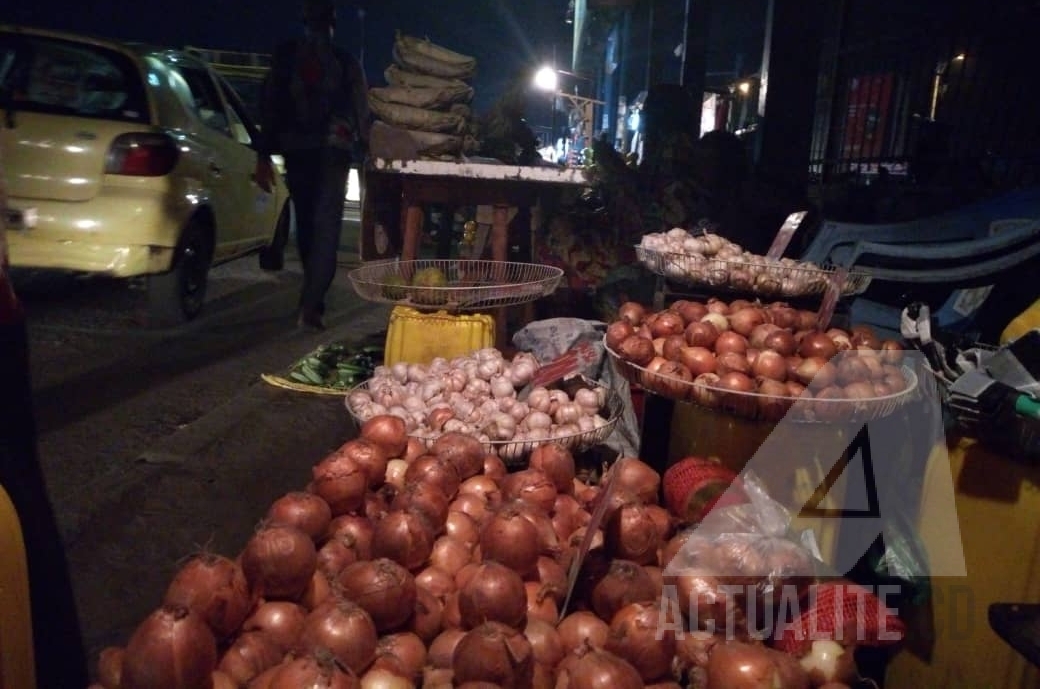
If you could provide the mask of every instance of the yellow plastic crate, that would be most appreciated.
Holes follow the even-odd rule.
[[[7,492],[0,485],[0,564],[0,689],[11,689],[36,686],[30,602],[30,592],[25,548],[20,520]]]
[[[398,362],[427,364],[437,357],[451,358],[467,355],[477,350],[493,346],[495,337],[495,322],[492,316],[485,314],[452,315],[445,311],[426,313],[405,306],[397,306],[391,312],[384,353],[384,363],[388,366]]]

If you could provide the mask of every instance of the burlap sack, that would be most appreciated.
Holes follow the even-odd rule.
[[[446,78],[468,79],[474,75],[476,67],[476,59],[466,56],[433,43],[426,39],[421,39],[398,33],[393,48],[394,61],[403,68],[423,74]]]
[[[393,125],[414,130],[438,133],[460,134],[465,130],[466,120],[459,115],[451,113],[414,107],[396,103],[389,103],[376,98],[369,97],[370,109],[377,118]]]
[[[454,90],[458,89],[466,93],[465,97],[459,100],[468,102],[473,97],[473,88],[460,79],[443,78],[409,71],[396,64],[392,64],[384,70],[384,77],[390,86],[422,88],[429,88]]]
[[[377,99],[386,103],[396,103],[420,108],[439,109],[459,104],[461,100],[472,94],[472,89],[465,85],[464,90],[456,89],[446,89],[426,87],[407,87],[389,86],[387,87],[374,87],[369,89],[369,99]]]

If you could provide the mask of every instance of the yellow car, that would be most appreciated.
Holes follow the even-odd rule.
[[[289,233],[292,215],[287,190],[282,181],[267,195],[254,182],[256,128],[236,92],[202,60],[183,52],[32,28],[0,25],[0,150],[5,168],[9,208],[5,219],[11,268],[28,268],[146,279],[150,322],[169,325],[196,317],[202,309],[210,266],[259,250],[262,268],[280,268],[281,249]]]

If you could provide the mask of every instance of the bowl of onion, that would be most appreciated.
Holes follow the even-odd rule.
[[[624,408],[621,396],[607,387],[594,383],[583,384],[571,392],[557,387],[534,386],[522,401],[518,393],[530,383],[539,364],[532,354],[522,352],[509,360],[498,349],[486,348],[469,355],[452,359],[436,358],[428,364],[398,362],[391,366],[378,366],[371,378],[347,393],[344,403],[348,411],[360,424],[379,414],[391,414],[404,419],[409,436],[421,440],[428,446],[444,432],[463,432],[478,438],[489,453],[498,454],[509,467],[522,465],[535,447],[550,441],[559,443],[573,452],[587,450],[605,441],[613,430]]]
[[[619,371],[629,382],[655,394],[678,401],[691,403],[752,420],[772,422],[783,420],[807,423],[863,422],[888,416],[909,400],[914,399],[918,380],[914,371],[906,366],[888,364],[876,379],[865,371],[862,378],[842,385],[846,369],[857,369],[857,354],[842,353],[833,359],[807,356],[789,378],[786,371],[774,377],[756,372],[756,365],[747,362],[745,355],[718,354],[706,348],[689,347],[711,358],[710,371],[696,372],[698,352],[689,352],[690,365],[655,354],[635,340],[623,341],[612,348],[605,338],[604,347]],[[757,368],[762,371],[768,364],[763,361]],[[731,367],[723,366],[729,359],[733,359]]]

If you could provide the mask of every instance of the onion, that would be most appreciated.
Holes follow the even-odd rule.
[[[310,613],[305,620],[296,647],[305,652],[313,652],[324,648],[331,652],[338,662],[357,674],[364,672],[374,659],[378,638],[375,625],[370,615],[360,606],[349,600],[334,596]]]
[[[663,311],[657,313],[653,321],[650,325],[651,334],[656,338],[682,334],[686,326],[685,322],[679,314],[671,311]]]
[[[716,312],[710,312],[702,318],[700,322],[710,323],[720,335],[730,330],[729,322],[726,315]]]
[[[501,458],[494,454],[489,454],[484,456],[483,461],[483,474],[492,480],[499,481],[507,475],[508,471],[504,463]]]
[[[451,669],[454,651],[459,642],[466,633],[463,629],[453,628],[455,629],[446,629],[442,632],[431,642],[428,650],[427,659],[428,663],[435,668],[446,669]]]
[[[656,519],[646,509],[644,505],[636,503],[623,506],[614,512],[604,526],[604,538],[605,546],[614,556],[623,560],[630,560],[641,565],[650,564],[656,562],[661,539]]]
[[[649,682],[663,678],[670,672],[676,651],[676,629],[681,629],[681,625],[674,620],[666,620],[663,611],[656,602],[630,604],[617,612],[611,620],[608,638],[604,649],[627,661],[637,670],[644,681]]]
[[[590,607],[602,620],[611,620],[618,611],[630,604],[646,602],[654,600],[656,593],[656,587],[652,579],[645,569],[637,563],[621,559],[613,559],[609,564],[606,572],[592,587],[589,599]]]
[[[211,676],[211,689],[237,689],[240,685],[226,673],[218,669],[213,672]],[[87,689],[98,689],[99,685],[92,685]],[[264,684],[258,684],[259,689],[263,689]],[[267,670],[272,671],[277,665]]]
[[[405,474],[409,465],[404,459],[392,459],[388,461],[385,477],[385,482],[398,490],[403,489],[405,484]]]
[[[313,542],[305,533],[294,527],[275,525],[262,525],[258,531],[251,537],[241,555],[241,568],[254,595],[268,599],[297,599],[304,593],[316,569],[317,553]]]
[[[691,373],[695,377],[708,372],[714,372],[716,368],[716,358],[714,352],[707,347],[699,346],[687,346],[680,349],[679,354],[679,362],[683,364]]]
[[[323,651],[288,659],[278,666],[279,670],[272,675],[268,689],[300,689],[301,687],[327,689],[357,689],[360,685],[356,676],[341,667],[330,653]]]
[[[218,640],[229,638],[242,624],[253,605],[253,600],[247,580],[240,566],[229,558],[209,553],[195,555],[182,566],[172,580],[164,595],[163,603],[167,605],[185,607],[199,615],[209,626]]]
[[[706,668],[707,685],[738,689],[757,689],[761,687],[774,687],[780,689],[809,689],[810,684],[806,673],[800,669],[793,657],[758,644],[729,641],[715,645],[710,654]]]
[[[250,617],[242,624],[242,632],[258,631],[262,633],[269,639],[278,646],[283,653],[289,650],[298,637],[304,621],[307,616],[307,611],[300,605],[285,601],[268,601],[260,604]]]
[[[506,689],[521,689],[532,685],[534,659],[531,644],[521,631],[496,622],[487,622],[466,633],[458,643],[453,654],[452,667],[456,686],[471,682],[490,682]]]
[[[626,320],[618,320],[609,324],[606,330],[605,337],[606,346],[612,350],[616,351],[621,341],[635,333],[635,328],[633,324]]]
[[[331,539],[341,536],[350,536],[361,560],[371,559],[371,543],[374,531],[374,527],[368,518],[358,515],[342,515],[332,519],[326,533],[326,539]]]
[[[471,547],[475,546],[479,541],[479,536],[480,530],[475,520],[465,513],[460,511],[450,511],[446,520],[445,527],[445,534]]]
[[[601,648],[586,644],[576,649],[560,662],[557,677],[557,686],[569,689],[598,689],[602,687],[621,689],[642,689],[644,683],[638,671],[627,661]],[[728,685],[717,685],[729,689]]]
[[[218,669],[234,681],[235,686],[244,686],[256,676],[280,663],[284,655],[284,651],[277,643],[262,632],[252,631],[241,633],[224,653],[219,662]]]
[[[749,356],[744,353],[732,351],[727,351],[719,354],[716,359],[716,368],[715,372],[721,377],[731,372],[735,372],[747,375],[752,374],[752,366],[749,360]]]
[[[795,372],[799,381],[813,390],[820,390],[833,384],[837,377],[837,370],[833,363],[822,357],[816,356],[804,357]]]
[[[647,316],[647,309],[642,305],[636,302],[629,301],[621,304],[618,310],[618,318],[634,327],[640,325]]]
[[[472,493],[459,495],[449,506],[449,513],[457,511],[466,514],[480,527],[484,525],[489,517],[490,511],[488,501]]]
[[[459,590],[458,599],[461,620],[463,629],[472,629],[488,621],[498,622],[517,629],[523,629],[526,623],[527,611],[527,600],[524,583],[520,575],[508,567],[493,561],[485,561],[477,567],[473,574]]]
[[[330,579],[334,579],[345,566],[363,559],[360,555],[356,541],[350,534],[343,534],[328,540],[317,552],[317,570]]]
[[[460,480],[464,480],[481,472],[485,454],[484,448],[480,441],[469,435],[457,432],[447,432],[438,437],[430,447],[430,453],[449,462],[455,466]]]
[[[381,633],[393,630],[403,625],[414,612],[416,597],[416,584],[413,576],[399,564],[389,559],[381,558],[373,560],[360,562],[348,566],[342,571],[337,579],[342,595],[362,607],[372,618],[377,630]]]
[[[389,456],[383,446],[363,438],[355,438],[344,443],[335,453],[341,453],[354,460],[367,475],[369,489],[375,489],[382,485],[385,479],[386,468]]]
[[[363,505],[368,479],[366,472],[356,459],[344,453],[334,452],[313,467],[313,491],[328,502],[333,517],[355,511]]]
[[[709,348],[713,347],[720,333],[719,329],[711,322],[707,320],[699,320],[689,324],[684,331],[684,338],[689,346],[702,347]]]
[[[405,676],[399,672],[383,667],[378,667],[374,666],[360,677],[359,683],[360,689],[411,689],[416,686],[413,679]]]
[[[799,347],[798,354],[804,358],[817,357],[828,360],[835,356],[838,350],[833,340],[827,334],[819,332],[809,332],[803,338]]]
[[[430,483],[450,500],[457,493],[461,480],[456,464],[431,454],[419,457],[409,465],[405,475],[405,485],[419,482]]]
[[[518,499],[536,506],[548,514],[553,508],[557,491],[555,482],[546,472],[539,469],[531,468],[508,474],[501,482],[503,500],[508,501]]]
[[[633,335],[622,340],[617,349],[618,355],[623,359],[639,366],[646,366],[654,357],[656,353],[654,347],[653,342],[639,335]],[[531,402],[529,397],[529,404],[534,408],[538,408]],[[543,408],[538,410],[545,411]]]
[[[443,600],[446,596],[456,591],[456,585],[453,573],[433,566],[429,566],[414,576],[417,587],[427,590],[438,598]]]
[[[425,588],[417,585],[416,600],[414,611],[407,626],[409,631],[421,639],[424,644],[431,642],[443,629],[443,619],[444,605],[443,600]]]
[[[809,681],[814,687],[818,687],[828,682],[835,682],[850,684],[855,681],[858,675],[853,655],[854,654],[837,642],[829,639],[817,639],[812,641],[811,649],[808,654],[802,657],[799,661],[802,669],[808,674]]]
[[[483,559],[496,561],[510,568],[522,576],[526,576],[536,570],[539,553],[538,530],[515,506],[508,505],[492,515],[481,531],[480,538],[480,546]]]
[[[447,518],[451,504],[448,497],[439,489],[431,483],[423,481],[408,483],[390,504],[390,511],[405,511],[421,515],[426,521],[431,531],[431,536],[439,533]]]
[[[555,668],[565,656],[565,652],[560,635],[555,626],[555,620],[551,623],[529,617],[524,633],[532,647],[532,652],[535,662],[550,668]]]
[[[902,362],[904,355],[904,347],[900,342],[893,340],[886,340],[881,343],[880,348],[882,355],[882,359],[885,364],[898,365]]]
[[[746,307],[739,310],[734,311],[728,315],[729,324],[733,332],[738,333],[746,338],[750,336],[755,327],[766,323],[766,316],[762,308],[754,307]]]
[[[542,471],[550,479],[558,493],[573,494],[573,483],[575,476],[575,464],[574,457],[568,449],[559,443],[551,442],[536,446],[529,456],[528,464],[529,468]]]
[[[536,574],[532,579],[547,587],[555,595],[557,604],[562,604],[567,593],[568,581],[567,572],[555,559],[545,556],[539,556]]]
[[[457,571],[470,562],[472,558],[472,545],[451,536],[442,536],[435,541],[429,559],[430,565],[448,571]]]
[[[316,541],[323,537],[332,518],[331,510],[327,502],[315,494],[301,491],[295,491],[286,494],[273,502],[267,513],[267,522],[284,524],[298,528]]]
[[[552,586],[533,581],[524,582],[526,602],[526,620],[532,619],[539,619],[545,622],[552,624],[558,621],[559,613],[556,601],[557,590]]]
[[[408,443],[408,436],[404,422],[397,417],[386,414],[376,416],[365,422],[360,429],[360,437],[376,444],[381,447],[388,458],[402,458],[406,451]]]
[[[389,485],[385,485],[376,491],[367,491],[364,497],[363,507],[360,511],[361,514],[375,523],[382,519],[390,509],[391,502],[396,496],[396,489]]]
[[[125,648],[116,646],[109,646],[101,650],[98,656],[97,669],[98,683],[105,689],[117,689],[121,686],[122,668]]]
[[[787,363],[785,357],[781,354],[775,351],[769,350],[764,350],[759,353],[752,367],[752,373],[757,377],[782,382],[786,380],[787,376]]]
[[[390,512],[376,524],[372,546],[372,554],[374,558],[389,558],[409,570],[415,571],[422,567],[431,555],[434,539],[434,530],[424,515],[413,511],[395,510]]]
[[[621,457],[608,469],[613,476],[615,496],[628,492],[642,502],[646,504],[657,504],[660,487],[660,476],[658,472],[637,457]]]
[[[180,689],[184,687],[208,687],[213,673],[217,666],[217,650],[215,637],[202,617],[183,606],[165,605],[153,612],[140,623],[129,639],[123,657],[120,689]]]
[[[609,624],[590,611],[578,611],[568,615],[556,626],[566,654],[570,654],[587,644],[597,648],[602,648],[606,643],[609,633]]]

